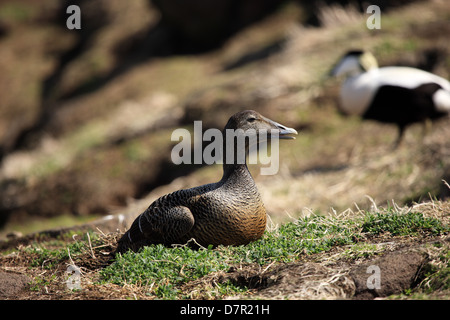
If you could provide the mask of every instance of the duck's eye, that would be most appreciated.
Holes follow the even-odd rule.
[[[255,117],[251,117],[246,120],[251,123],[255,121],[257,119]]]

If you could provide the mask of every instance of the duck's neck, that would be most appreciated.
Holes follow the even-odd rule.
[[[248,169],[246,164],[235,164],[233,165],[224,163],[223,167],[223,171],[222,182],[231,182],[233,183],[239,181],[253,181],[253,179]]]
[[[223,161],[223,173],[222,182],[229,181],[246,180],[242,183],[247,183],[253,180],[247,166],[246,161],[248,154],[248,145],[246,140],[245,142],[245,146],[236,141],[227,141],[225,133],[224,136],[223,134],[224,140],[222,157]]]

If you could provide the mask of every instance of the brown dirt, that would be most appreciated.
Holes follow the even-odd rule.
[[[372,299],[378,297],[385,297],[393,294],[397,294],[413,287],[413,283],[417,283],[422,267],[426,264],[426,259],[425,255],[409,250],[408,251],[402,250],[403,251],[390,253],[380,258],[367,262],[351,271],[350,276],[354,280],[356,288],[354,297],[357,299]],[[379,267],[382,277],[380,283],[380,288],[369,289],[367,285],[367,280],[369,275],[367,271],[369,267],[374,265]]]
[[[26,289],[31,279],[23,274],[11,272],[6,272],[0,271],[0,299],[6,299],[12,297],[17,296],[21,291]]]
[[[335,247],[331,251],[313,255],[301,255],[297,262],[271,264],[263,268],[253,265],[236,266],[225,272],[214,273],[197,280],[186,283],[181,289],[186,295],[194,299],[211,299],[210,291],[214,289],[216,283],[230,282],[250,289],[248,294],[228,298],[237,299],[368,299],[381,298],[400,293],[413,288],[423,279],[425,266],[433,259],[432,248],[449,248],[450,240],[449,235],[438,238],[424,239],[385,236],[368,238],[365,244],[374,244],[382,249],[376,251],[375,255],[369,258],[352,258],[344,254],[348,247]],[[14,238],[1,242],[0,293],[1,299],[121,299],[129,297],[148,299],[145,287],[137,286],[119,286],[111,284],[101,285],[95,283],[98,271],[112,262],[114,252],[121,232],[102,232],[102,245],[86,247],[86,253],[70,261],[65,260],[50,269],[45,268],[45,260],[41,266],[30,268],[30,264],[36,259],[37,254],[23,249],[39,243],[45,243],[47,248],[51,248],[52,242],[56,240],[68,243],[75,241],[89,230],[118,230],[131,221],[125,217],[115,216],[76,227],[51,230]],[[75,264],[83,272],[83,291],[71,291],[67,289],[65,282],[68,276],[66,270],[69,264]],[[377,265],[381,273],[381,289],[370,290],[367,288],[368,266]],[[439,214],[432,208],[440,207],[445,211],[448,205],[431,203],[423,208],[423,212],[439,218]],[[443,212],[443,222],[448,221],[448,213]]]
[[[413,290],[423,281],[433,264],[439,263],[439,256],[448,251],[450,244],[450,237],[446,235],[434,238],[420,237],[395,237],[383,234],[364,241],[364,245],[376,246],[377,250],[368,256],[353,256],[348,252],[351,246],[335,247],[329,251],[312,255],[302,254],[297,261],[289,263],[273,263],[263,267],[250,264],[232,266],[227,272],[217,272],[187,283],[180,288],[183,293],[192,299],[211,299],[217,283],[231,283],[249,288],[248,294],[226,297],[230,299],[290,299],[346,299],[367,300],[384,298]],[[25,249],[36,243],[44,243],[50,249],[54,240],[69,242],[77,241],[89,228],[98,230],[117,227],[119,221],[110,218],[107,222],[100,220],[95,224],[82,225],[76,228],[43,232],[2,243],[2,252],[13,251],[0,257],[0,298],[5,299],[120,299],[128,298],[151,299],[156,297],[147,295],[146,286],[127,285],[97,284],[98,271],[111,263],[120,232],[103,233],[101,245],[86,245],[84,254],[60,262],[51,268],[46,268],[46,264],[51,263],[52,259],[43,262],[41,266],[29,267],[37,259],[37,254]],[[71,291],[67,289],[66,282],[69,275],[66,271],[69,265],[76,265],[82,272],[82,290]],[[368,268],[373,266],[378,267],[380,272],[380,288],[368,288],[368,279],[372,274]],[[447,203],[430,203],[423,210],[438,218],[437,212],[428,211],[435,207],[449,208]],[[444,290],[428,296],[445,300],[449,293]],[[443,212],[444,222],[449,215]]]
[[[367,300],[378,299],[400,294],[415,287],[424,277],[426,267],[430,260],[429,245],[441,244],[448,247],[450,238],[430,240],[420,244],[395,244],[395,240],[391,242],[392,249],[379,256],[365,259],[333,261],[333,256],[337,255],[335,250],[314,257],[304,256],[301,261],[267,267],[263,270],[254,266],[249,266],[236,270],[230,270],[226,273],[214,274],[188,284],[184,288],[185,293],[195,292],[191,297],[196,298],[208,298],[207,294],[216,282],[223,283],[230,281],[238,285],[250,288],[249,294],[233,297],[229,299],[267,299],[271,300],[340,299]],[[381,288],[368,288],[367,282],[371,274],[369,266],[376,266],[380,268]]]

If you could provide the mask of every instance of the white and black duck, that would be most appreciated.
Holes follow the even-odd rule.
[[[364,119],[370,119],[385,123],[392,123],[397,125],[399,132],[395,147],[401,142],[405,129],[413,123],[429,121],[446,116],[450,114],[450,82],[443,78],[436,75],[416,68],[400,66],[393,66],[379,67],[376,59],[370,52],[358,51],[351,51],[344,55],[331,71],[332,76],[346,78],[341,88],[340,95],[339,108],[344,114],[360,116]]]

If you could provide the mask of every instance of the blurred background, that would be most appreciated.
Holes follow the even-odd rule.
[[[250,167],[272,220],[278,223],[313,212],[342,212],[379,205],[401,205],[450,197],[443,179],[450,182],[450,122],[448,118],[435,122],[431,132],[424,136],[420,124],[408,130],[402,147],[392,152],[391,146],[396,136],[396,127],[339,115],[336,109],[340,81],[323,77],[344,53],[351,49],[370,49],[382,65],[408,65],[426,70],[450,79],[450,6],[446,0],[424,0],[370,1],[381,8],[381,29],[370,30],[366,27],[368,3],[361,1],[244,0],[135,0],[131,1],[109,0],[0,0],[0,239],[14,232],[24,234],[40,230],[90,222],[110,214],[124,213],[134,217],[163,193],[219,180],[222,172],[219,166],[173,165],[169,154],[176,142],[170,141],[172,130],[182,127],[191,130],[194,120],[203,120],[203,129],[224,127],[229,116],[240,110],[251,109],[299,131],[297,140],[280,143],[280,172],[275,176],[259,176],[258,164]],[[66,9],[73,3],[81,8],[81,30],[68,30]]]

